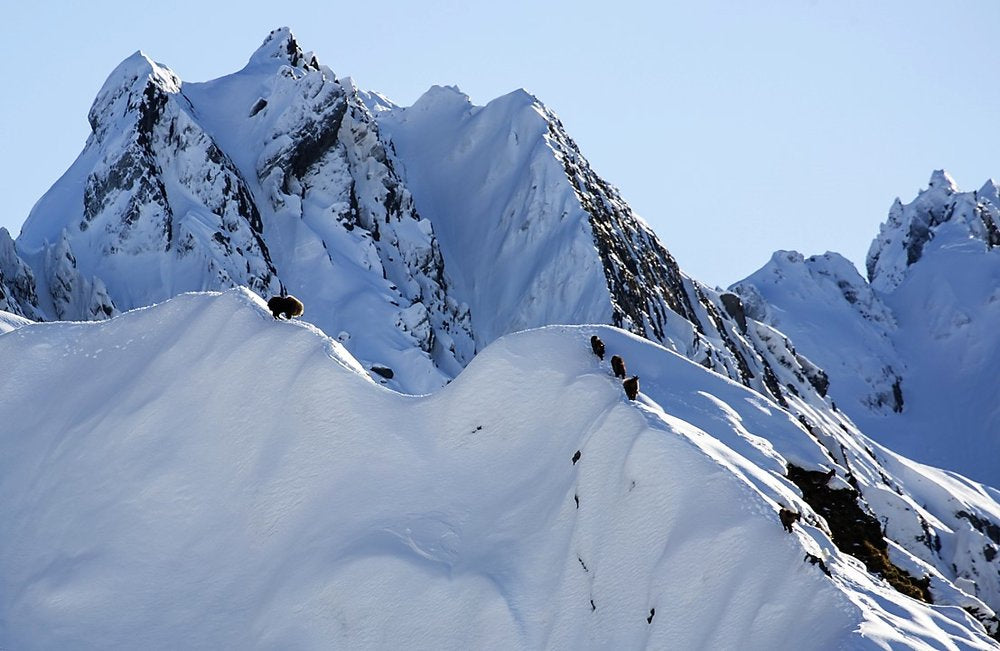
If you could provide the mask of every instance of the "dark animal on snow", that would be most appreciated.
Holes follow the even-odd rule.
[[[276,296],[269,299],[267,305],[276,320],[282,313],[288,319],[301,316],[304,312],[304,307],[301,301],[293,296],[290,295],[286,296]]]
[[[808,562],[813,565],[818,565],[821,570],[829,577],[833,576],[832,575],[829,569],[826,565],[824,561],[819,557],[807,552],[803,560]]]
[[[779,512],[779,518],[785,530],[789,533],[793,533],[792,525],[799,520],[801,516],[799,513],[786,508],[781,508]]]
[[[630,400],[635,400],[639,391],[639,376],[634,376],[623,381],[623,386],[627,396]]]
[[[615,377],[624,379],[626,376],[626,369],[625,364],[622,357],[615,355],[611,357],[611,364]]]
[[[605,346],[603,342],[596,334],[591,337],[591,344],[594,354],[598,356],[602,361],[605,353]]]
[[[379,365],[373,365],[370,371],[386,379],[392,379],[394,376],[394,372],[391,368]]]
[[[646,621],[650,625],[655,615],[655,608],[651,608],[649,616]]]
[[[574,466],[577,462],[578,462],[581,457],[581,453],[578,449],[574,455],[572,459],[572,462]]]

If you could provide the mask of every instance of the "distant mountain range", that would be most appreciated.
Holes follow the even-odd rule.
[[[830,374],[830,395],[863,431],[896,450],[923,462],[955,470],[975,479],[1000,487],[1000,383],[996,382],[1000,359],[1000,202],[997,184],[990,180],[978,191],[960,192],[946,172],[936,170],[925,189],[908,205],[897,200],[868,253],[866,282],[848,261],[834,253],[806,258],[796,252],[778,252],[766,266],[732,288],[742,297],[748,315],[785,332],[800,351]]]

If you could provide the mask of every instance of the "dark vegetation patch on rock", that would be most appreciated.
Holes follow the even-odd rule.
[[[856,557],[864,563],[868,571],[883,578],[898,591],[916,599],[932,604],[933,600],[930,590],[930,577],[916,578],[890,561],[888,554],[888,547],[877,519],[863,509],[858,502],[858,492],[852,488],[835,489],[828,485],[830,478],[828,474],[820,471],[810,471],[788,464],[788,478],[800,488],[804,499],[814,510],[825,518],[830,528],[833,541],[841,551]]]

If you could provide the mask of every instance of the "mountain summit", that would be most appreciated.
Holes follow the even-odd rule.
[[[453,378],[484,345],[509,332],[556,323],[608,323],[667,345],[694,360],[784,402],[787,393],[821,395],[825,381],[820,371],[769,331],[742,319],[739,305],[684,275],[669,252],[610,184],[596,175],[554,113],[521,89],[478,108],[457,88],[433,87],[411,107],[399,107],[342,79],[301,48],[285,27],[271,33],[241,71],[206,83],[187,83],[140,52],[128,58],[109,77],[90,110],[92,134],[78,160],[35,206],[15,244],[19,264],[34,273],[34,285],[23,275],[14,312],[45,319],[99,319],[190,291],[247,286],[263,297],[288,291],[304,301],[306,318],[339,340],[369,368],[384,369],[374,378],[400,390],[419,393],[434,390]]]

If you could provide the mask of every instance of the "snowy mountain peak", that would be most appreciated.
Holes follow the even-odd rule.
[[[262,66],[287,65],[308,70],[319,70],[319,62],[313,54],[304,52],[288,27],[281,27],[270,32],[261,45],[250,57],[248,66]]]
[[[327,332],[342,335],[350,351],[370,367],[387,369],[380,378],[394,388],[421,393],[437,388],[459,372],[477,350],[502,335],[526,328],[558,323],[611,323],[670,345],[704,365],[784,401],[784,392],[822,393],[822,375],[777,334],[746,323],[741,307],[684,276],[668,251],[619,194],[594,172],[555,114],[522,88],[477,107],[458,87],[433,86],[410,108],[401,108],[347,79],[341,84],[330,69],[304,54],[289,29],[273,30],[242,70],[215,80],[184,85],[167,69],[139,53],[119,66],[95,103],[95,134],[69,172],[37,203],[16,244],[39,278],[40,301],[50,318],[88,318],[161,301],[180,292],[246,286],[264,296],[287,291],[306,301],[306,318]],[[94,300],[77,294],[83,290],[96,292]]]
[[[407,107],[406,111],[415,113],[422,112],[438,112],[443,110],[462,111],[472,110],[473,105],[469,96],[454,85],[434,85],[422,94],[411,107]]]
[[[932,188],[938,190],[942,190],[949,194],[953,194],[958,191],[958,185],[949,173],[945,170],[934,170],[931,174],[931,178],[927,184],[928,188]]]
[[[181,80],[168,68],[154,61],[141,51],[137,51],[118,65],[108,77],[95,99],[88,114],[88,119],[96,139],[102,140],[107,131],[117,131],[116,123],[124,116],[139,110],[147,114],[154,105],[161,103],[163,94],[174,94],[180,92]]]
[[[959,191],[957,184],[951,176],[946,170],[934,170],[929,181],[929,188],[943,191],[949,194],[952,194]]]
[[[934,250],[961,248],[984,251],[1000,244],[1000,208],[995,200],[997,193],[996,185],[988,181],[979,192],[960,192],[952,177],[944,170],[936,170],[932,175],[927,189],[921,191],[911,203],[903,204],[898,198],[890,210],[888,220],[882,224],[878,235],[870,247],[866,267],[872,287],[881,292],[892,292],[904,281],[908,268]]]
[[[998,182],[991,178],[978,190],[978,195],[980,199],[988,200],[995,205],[1000,205],[1000,185]]]

